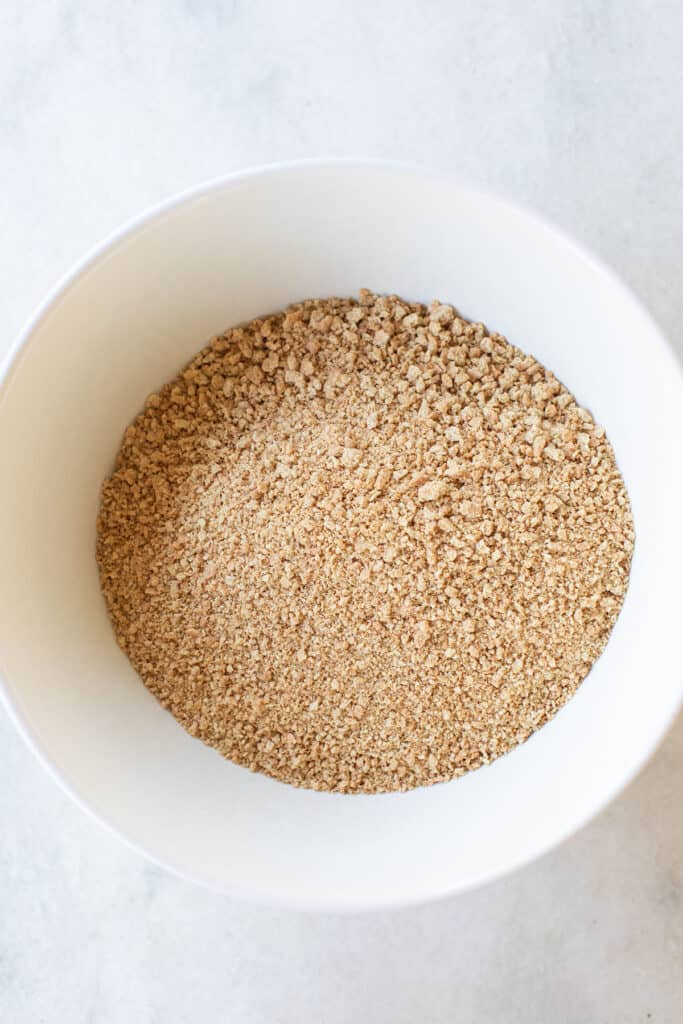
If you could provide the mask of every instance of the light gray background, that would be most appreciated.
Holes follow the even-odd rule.
[[[645,300],[683,356],[680,312],[683,168],[682,8],[677,2],[480,0],[476,3],[322,0],[104,2],[11,0],[0,7],[0,348],[2,352],[47,289],[90,245],[143,208],[208,177],[261,162],[315,155],[363,155],[421,161],[536,207],[608,260]],[[174,1024],[180,1022],[386,1024],[534,1024],[678,1024],[683,1014],[683,719],[679,721],[646,771],[605,814],[557,851],[516,875],[475,893],[417,910],[362,916],[308,916],[241,905],[170,877],[128,850],[71,804],[33,759],[0,711],[0,1021],[53,1024]]]

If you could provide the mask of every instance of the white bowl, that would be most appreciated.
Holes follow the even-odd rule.
[[[683,436],[681,377],[676,361],[648,314],[610,272],[541,220],[502,201],[421,172],[389,165],[311,163],[261,169],[221,180],[173,200],[128,226],[92,254],[63,282],[18,340],[6,365],[0,391],[0,663],[9,710],[32,748],[77,801],[153,860],[211,887],[265,901],[309,908],[367,908],[410,903],[466,889],[507,872],[559,843],[603,807],[641,767],[670,724],[681,699],[681,456]],[[392,795],[344,796],[299,790],[237,767],[186,734],[145,689],[114,641],[99,586],[93,550],[100,483],[109,471],[124,429],[150,392],[171,377],[215,331],[305,297],[355,293],[362,286],[425,301],[437,297],[495,329],[548,365],[608,430],[632,500],[637,543],[627,599],[607,649],[571,703],[524,745],[490,765],[451,783]]]

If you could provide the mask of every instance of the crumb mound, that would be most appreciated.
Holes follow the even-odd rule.
[[[96,544],[101,583],[118,641],[148,688],[188,731],[236,762],[294,785],[341,792],[388,792],[451,779],[507,752],[550,719],[575,692],[608,639],[626,591],[634,537],[628,497],[606,434],[549,371],[506,341],[439,302],[426,306],[362,291],[359,299],[308,300],[215,337],[177,377],[153,395],[125,434],[112,475],[103,486]]]

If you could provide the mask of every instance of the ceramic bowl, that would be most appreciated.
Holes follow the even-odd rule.
[[[601,809],[637,772],[665,733],[681,701],[681,456],[683,436],[681,373],[674,357],[649,315],[612,273],[537,216],[441,177],[398,166],[339,162],[277,166],[238,174],[182,195],[129,224],[90,255],[63,281],[21,334],[3,368],[0,389],[0,667],[5,699],[17,726],[44,764],[81,805],[143,853],[180,874],[228,893],[301,908],[354,909],[407,904],[467,889],[509,872],[559,843]],[[299,790],[237,767],[189,736],[145,689],[116,644],[99,588],[94,548],[99,491],[126,427],[150,393],[170,378],[217,331],[306,297],[354,294],[361,286],[422,301],[437,297],[501,333],[549,366],[607,430],[632,500],[637,539],[630,588],[608,646],[576,695],[556,718],[508,756],[450,783],[400,794],[347,796]]]

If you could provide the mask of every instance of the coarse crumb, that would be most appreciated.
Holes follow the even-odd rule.
[[[118,641],[147,686],[188,731],[236,762],[294,785],[341,792],[388,792],[451,779],[506,753],[550,719],[574,693],[607,641],[626,592],[634,537],[628,497],[606,434],[547,369],[479,323],[469,323],[446,304],[423,305],[362,291],[359,299],[310,300],[219,335],[147,404],[125,434],[113,474],[103,487],[96,545],[101,583]]]

